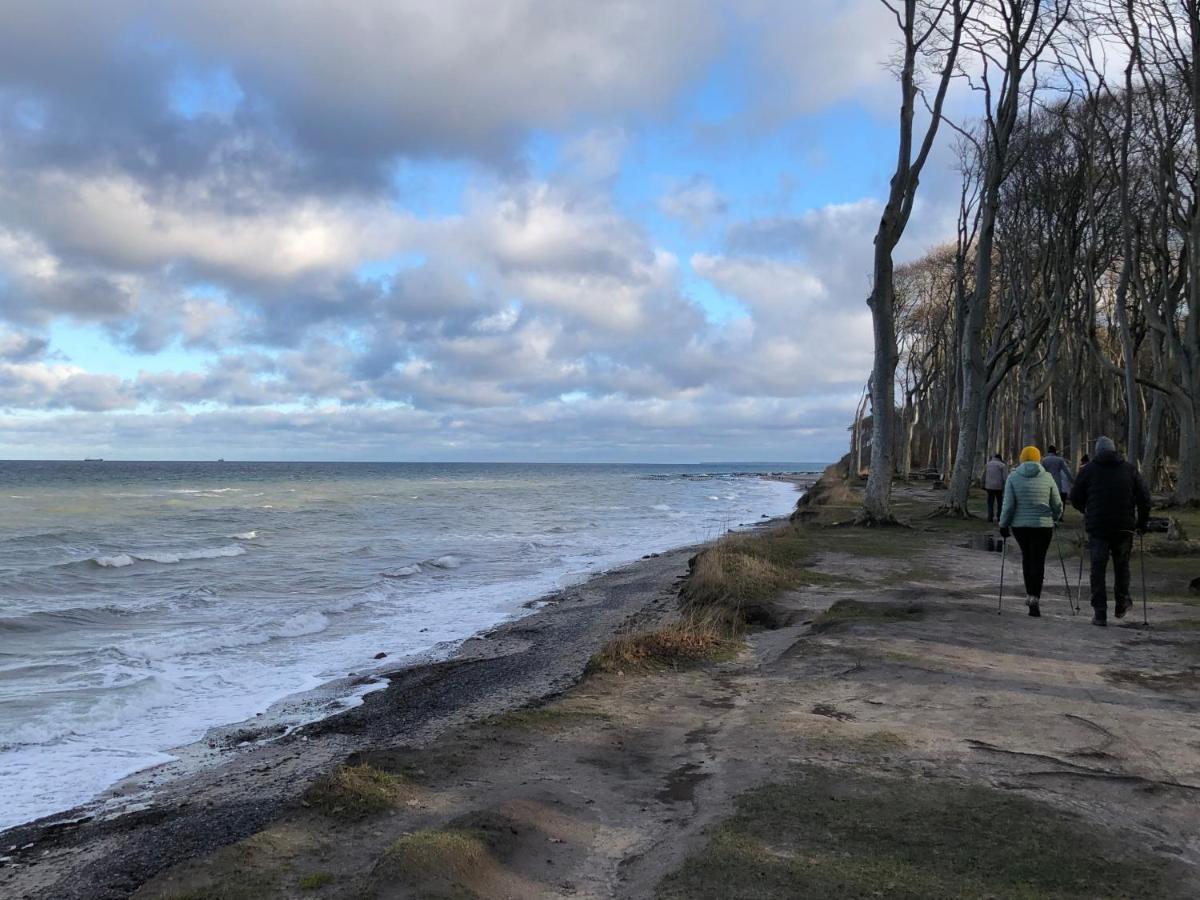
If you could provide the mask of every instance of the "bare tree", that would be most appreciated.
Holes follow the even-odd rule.
[[[893,13],[901,33],[899,142],[896,166],[874,242],[872,289],[867,301],[872,314],[874,341],[874,362],[871,379],[872,437],[870,470],[859,523],[882,524],[895,521],[889,504],[895,467],[896,418],[895,375],[899,357],[896,333],[896,303],[893,254],[911,215],[919,182],[940,126],[945,98],[955,73],[964,27],[977,0],[880,0]],[[926,64],[934,69],[933,99],[928,101],[929,119],[918,145],[915,141],[914,122],[918,98],[924,97],[919,75]]]
[[[983,329],[991,290],[996,217],[1002,183],[1008,172],[1010,146],[1021,108],[1023,82],[1040,60],[1067,15],[1070,0],[986,0],[976,21],[972,44],[982,69],[978,80],[985,104],[984,162],[978,238],[975,253],[975,283],[965,309],[960,309],[962,340],[960,359],[962,374],[957,452],[944,509],[957,515],[968,515],[967,500],[976,467],[989,378],[983,354]]]

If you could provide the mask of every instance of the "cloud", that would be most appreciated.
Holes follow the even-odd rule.
[[[699,175],[695,175],[687,180],[674,186],[659,199],[659,208],[665,215],[682,221],[694,227],[699,227],[726,213],[729,205],[711,180]]]
[[[0,328],[0,361],[11,363],[23,363],[35,360],[46,354],[50,344],[46,338],[16,331],[10,329]]]
[[[885,63],[899,34],[895,20],[885,5],[875,0],[807,0],[801,4],[791,0],[745,0],[737,6],[743,18],[757,29],[759,44],[755,57],[757,94],[755,101],[759,112],[777,120],[820,111],[850,98],[880,111],[891,109],[889,89],[895,82]]]
[[[40,362],[6,363],[0,362],[0,408],[35,408],[48,410],[67,409],[97,412],[130,408],[137,404],[128,384],[113,376],[93,374],[74,366]]]
[[[388,161],[399,156],[513,159],[522,135],[531,129],[567,127],[587,116],[652,110],[667,104],[708,59],[722,36],[720,10],[702,0],[662,0],[657,3],[505,0],[484,4],[453,0],[433,5],[417,0],[359,0],[351,11],[338,4],[262,0],[252,4],[222,0],[110,0],[82,5],[65,0],[46,0],[11,11],[0,39],[0,80],[10,85],[9,119],[21,123],[14,101],[37,104],[36,128],[22,128],[23,142],[65,164],[105,158],[124,169],[184,173],[238,147],[253,157],[294,151],[309,179],[335,184],[380,182]],[[153,146],[150,158],[136,151]]]
[[[805,213],[741,218],[747,208],[789,210],[791,200],[748,195],[737,175],[712,166],[689,141],[709,127],[743,140],[746,115],[768,123],[866,95],[891,78],[877,64],[883,34],[874,3],[685,0],[591,2],[363,0],[357,4],[159,0],[47,1],[14,9],[0,35],[0,406],[0,443],[75,450],[75,440],[152,455],[272,455],[285,446],[304,456],[544,456],[771,455],[818,439],[836,443],[870,361],[865,303],[870,242],[880,209],[875,200],[826,204]],[[724,110],[708,79],[748,47],[756,51],[746,70],[751,109]],[[427,202],[413,205],[399,174],[416,172],[431,183]],[[95,336],[85,358],[69,335]],[[62,321],[72,325],[61,347],[50,339]],[[714,293],[737,312],[714,312]],[[680,151],[657,160],[661,140]],[[687,226],[663,228],[663,214]]]

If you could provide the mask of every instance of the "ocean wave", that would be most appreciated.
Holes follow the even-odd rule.
[[[267,628],[265,633],[270,637],[296,637],[314,634],[324,631],[329,627],[329,620],[321,611],[308,611],[298,613]]]
[[[231,539],[245,541],[255,540],[259,533],[255,530],[251,530],[245,532],[237,533],[230,535]]]
[[[138,561],[154,562],[161,564],[174,564],[185,561],[234,557],[246,554],[245,548],[235,544],[219,547],[185,551],[152,551],[128,552],[94,557],[89,561],[102,568],[119,568],[132,565]]]
[[[463,560],[459,557],[451,554],[447,554],[428,561],[427,564],[441,569],[457,569],[463,564]]]
[[[418,574],[422,571],[421,567],[418,563],[387,570],[380,573],[384,578],[403,578]]]
[[[242,488],[208,488],[206,489],[168,489],[165,493],[194,495],[199,494],[221,494],[231,492],[243,492]]]
[[[172,682],[155,675],[149,675],[110,686],[53,692],[45,697],[47,713],[9,725],[0,744],[0,750],[25,745],[51,744],[67,738],[116,728],[124,721],[143,717],[152,710],[169,702],[176,692]]]
[[[95,625],[133,614],[132,611],[112,605],[105,605],[96,607],[73,607],[60,610],[34,612],[23,615],[0,618],[0,633],[26,633],[58,630],[67,625]]]

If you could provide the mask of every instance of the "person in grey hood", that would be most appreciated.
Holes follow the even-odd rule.
[[[998,453],[986,464],[983,475],[983,486],[987,494],[987,514],[989,523],[997,521],[1000,513],[1005,485],[1009,475],[1008,467]]]
[[[1050,444],[1047,455],[1042,458],[1042,466],[1054,479],[1059,489],[1064,508],[1064,513],[1075,478],[1069,463],[1059,455],[1055,446]]]
[[[1151,498],[1146,485],[1135,466],[1120,457],[1111,438],[1101,436],[1096,443],[1095,458],[1079,472],[1070,496],[1072,505],[1084,514],[1091,561],[1090,581],[1093,624],[1103,626],[1107,624],[1107,596],[1105,580],[1108,561],[1112,556],[1114,573],[1115,615],[1121,619],[1132,605],[1130,560],[1132,555],[1134,532],[1145,533],[1150,515]]]

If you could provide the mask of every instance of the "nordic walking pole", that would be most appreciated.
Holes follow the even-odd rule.
[[[1002,614],[1002,604],[1004,580],[1004,576],[1007,542],[1008,538],[1002,538],[1002,562],[1001,569],[1000,586],[998,604],[998,615]]]
[[[1084,566],[1084,560],[1085,548],[1087,547],[1086,532],[1081,530],[1079,566],[1077,582],[1077,588],[1076,593],[1077,597],[1082,597],[1082,578]]]
[[[1144,534],[1139,534],[1139,542],[1141,562],[1141,571],[1143,591],[1143,610],[1144,626],[1148,628],[1147,598],[1145,560]]]
[[[1064,583],[1067,594],[1068,603],[1072,611],[1073,615],[1077,614],[1078,609],[1074,601],[1070,590],[1069,577],[1065,565],[1065,560],[1059,539],[1057,525],[1054,530],[1055,543],[1057,548],[1064,577]]]

